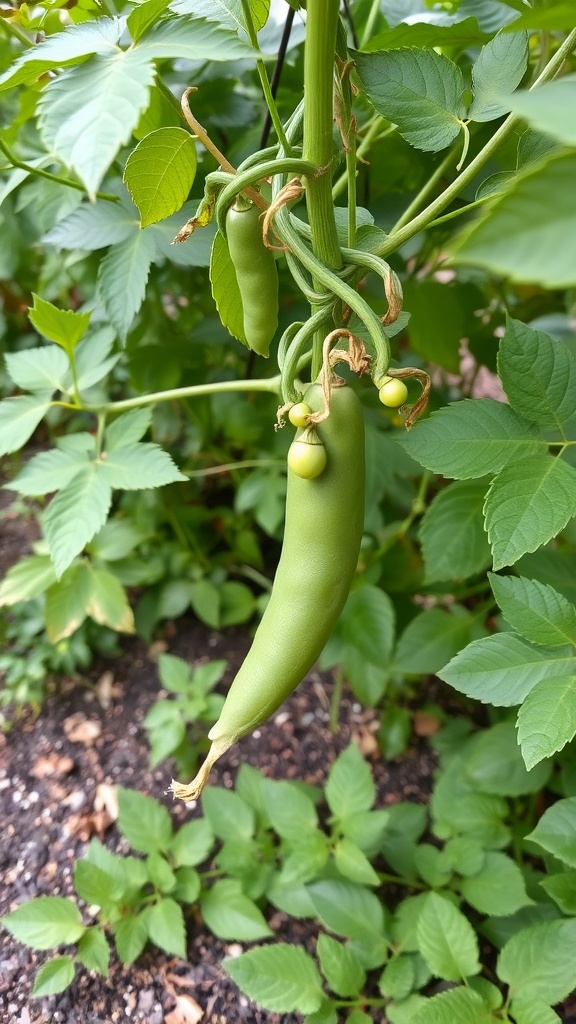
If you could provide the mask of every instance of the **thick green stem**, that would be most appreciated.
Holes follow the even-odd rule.
[[[276,134],[286,154],[290,156],[291,150],[287,141],[272,92],[272,90],[263,58],[257,58],[256,65],[262,89]],[[250,41],[255,50],[259,50],[257,35],[254,24],[249,0],[242,0],[242,7],[247,30]]]
[[[304,68],[304,93],[305,99],[303,145],[303,159],[315,165],[319,170],[318,176],[307,181],[306,197],[309,220],[312,230],[312,243],[314,253],[323,264],[334,269],[340,269],[342,263],[335,222],[332,195],[330,170],[333,158],[333,83],[335,44],[339,12],[339,0],[309,0],[307,8],[306,38]]]

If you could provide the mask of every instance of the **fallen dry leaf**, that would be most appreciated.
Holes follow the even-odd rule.
[[[204,1012],[196,1001],[186,994],[176,995],[176,1007],[164,1016],[164,1020],[165,1024],[197,1024],[204,1017]]]
[[[377,740],[370,726],[361,725],[353,730],[351,737],[352,741],[356,743],[364,757],[377,757],[379,754],[379,748]]]
[[[103,709],[109,708],[113,694],[114,682],[114,676],[112,672],[107,670],[100,676],[95,685],[95,691],[98,702]]]
[[[435,716],[424,712],[418,711],[414,713],[413,722],[413,730],[416,735],[422,737],[429,737],[435,735],[439,730],[441,726],[439,719]]]
[[[79,743],[87,747],[93,746],[96,739],[100,736],[102,729],[101,724],[98,720],[88,719],[81,711],[70,716],[63,721],[63,725],[64,731],[69,741],[73,743]]]
[[[30,770],[29,774],[35,778],[40,779],[52,776],[58,778],[64,777],[74,770],[75,764],[72,758],[66,755],[59,755],[55,752],[47,755],[40,755],[36,760]]]
[[[96,789],[94,800],[94,811],[98,813],[104,813],[109,819],[109,825],[117,820],[119,811],[118,806],[117,786],[106,783],[100,783]]]

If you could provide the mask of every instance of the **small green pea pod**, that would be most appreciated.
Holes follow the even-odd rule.
[[[237,204],[229,209],[226,216],[226,235],[230,255],[235,271],[242,302],[244,332],[248,346],[259,355],[268,357],[269,347],[278,325],[278,273],[273,252],[263,244],[261,213],[255,205],[242,210]]]
[[[185,800],[197,799],[217,758],[241,737],[250,733],[272,715],[311,669],[324,647],[344,606],[356,569],[363,529],[365,473],[363,416],[359,398],[349,386],[332,389],[330,416],[315,427],[326,451],[326,466],[316,479],[305,479],[288,470],[288,477],[284,541],[271,596],[249,651],[231,686],[219,719],[208,734],[213,745],[198,774],[189,786],[173,782],[172,793]],[[323,411],[325,403],[321,387],[315,384],[308,388],[303,400],[313,412]]]

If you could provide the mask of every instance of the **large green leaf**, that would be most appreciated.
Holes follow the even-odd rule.
[[[108,55],[97,55],[81,66],[67,70],[46,87],[39,105],[39,125],[42,137],[49,151],[53,153],[71,170],[77,173],[92,199],[121,145],[126,144],[143,111],[148,103],[149,89],[154,79],[154,66],[149,56],[135,48],[125,51],[117,51]]]
[[[85,930],[79,910],[71,900],[62,897],[42,896],[19,905],[14,911],[2,917],[2,925],[21,942],[37,950],[50,949],[63,944],[71,944],[76,942]]]
[[[335,817],[342,819],[357,813],[370,810],[376,798],[376,790],[369,764],[362,756],[358,747],[355,743],[351,743],[339,756],[330,769],[325,788],[325,796],[329,807]]]
[[[474,623],[473,617],[457,605],[453,610],[449,611],[433,608],[420,613],[410,622],[399,638],[392,666],[394,671],[410,674],[431,674],[436,672],[471,639],[471,629]]]
[[[44,243],[66,249],[78,249],[84,251],[91,251],[126,241],[130,237],[138,233],[139,229],[138,212],[134,206],[124,202],[115,203],[97,199],[94,203],[85,203],[58,222],[42,239]]]
[[[419,950],[433,974],[448,981],[457,981],[479,973],[480,967],[478,960],[478,942],[472,926],[462,912],[447,898],[432,892],[427,896],[417,924],[417,934]]]
[[[450,404],[415,426],[408,434],[398,440],[411,456],[428,469],[445,476],[460,479],[478,478],[490,473],[496,473],[510,462],[548,450],[546,443],[539,435],[535,427],[503,403],[487,399],[469,399]]]
[[[498,706],[513,706],[521,703],[536,684],[547,677],[565,675],[576,670],[576,660],[572,651],[554,650],[533,646],[511,633],[500,633],[474,641],[461,651],[437,674],[461,693]]]
[[[117,577],[106,570],[92,568],[90,572],[90,590],[86,610],[88,615],[95,621],[119,632],[131,633],[135,632],[134,616],[125,591]]]
[[[173,899],[169,897],[163,897],[150,907],[146,914],[146,922],[149,940],[161,949],[182,959],[186,959],[186,938],[184,918],[182,907]]]
[[[51,643],[57,643],[61,640],[72,635],[79,627],[86,618],[91,589],[90,569],[83,561],[72,565],[62,574],[61,578],[48,589],[46,594],[45,613],[46,630]]]
[[[501,852],[491,851],[486,854],[484,865],[478,873],[463,880],[460,887],[462,895],[469,904],[481,913],[496,916],[513,914],[522,907],[531,904],[532,900],[527,896],[524,877],[518,865],[509,857]]]
[[[203,919],[212,932],[220,938],[246,942],[271,937],[273,933],[257,905],[242,892],[240,884],[236,879],[226,878],[218,881],[204,894],[200,901],[201,912]]]
[[[88,21],[82,24],[69,26],[62,32],[49,36],[23,53],[0,78],[0,88],[11,87],[21,83],[32,82],[47,71],[73,64],[95,53],[118,54],[117,44],[122,31],[122,24],[120,18],[101,18],[94,21]]]
[[[99,465],[100,478],[113,488],[125,490],[136,490],[159,487],[171,483],[187,480],[186,476],[179,471],[169,455],[156,444],[139,442],[120,446],[104,454]]]
[[[60,346],[70,356],[86,332],[92,315],[90,311],[84,313],[60,309],[34,293],[33,298],[33,305],[28,314],[31,323],[41,335]]]
[[[80,471],[89,466],[87,452],[67,451],[57,449],[52,449],[46,452],[42,452],[32,457],[18,474],[5,486],[23,495],[42,495],[54,492],[68,485]]]
[[[491,564],[491,553],[487,535],[484,527],[483,504],[488,484],[486,479],[455,481],[438,493],[428,507],[420,525],[420,536],[425,566],[425,583],[463,578],[476,574]]]
[[[137,51],[149,59],[172,58],[194,61],[227,61],[244,59],[255,60],[257,55],[250,45],[234,32],[214,22],[209,22],[199,18],[190,18],[181,17],[158,23],[137,42]]]
[[[564,424],[576,416],[576,360],[567,345],[546,333],[532,328],[512,318],[508,318],[505,333],[500,343],[498,358],[498,372],[510,403],[517,413],[532,422],[561,430]]]
[[[576,74],[571,74],[529,91],[519,91],[510,97],[509,109],[518,114],[533,128],[552,136],[561,143],[570,146],[576,145]]]
[[[406,1020],[406,1024],[465,1024],[492,1024],[494,1017],[482,1000],[480,995],[469,988],[459,987],[434,996],[426,1001],[420,1008],[416,1007],[416,1012]],[[396,1021],[401,1024],[400,1018],[389,1019]]]
[[[437,151],[445,148],[460,132],[465,111],[463,100],[465,85],[460,68],[446,57],[431,50],[402,49],[383,51],[368,54],[353,51],[357,72],[368,97],[379,114],[397,125],[404,138],[416,148],[428,151]]]
[[[124,179],[133,200],[139,211],[143,228],[166,218],[181,209],[189,194],[194,180],[197,162],[195,144],[190,133],[182,128],[166,127],[147,135],[130,155],[125,168]]]
[[[54,569],[51,560],[48,556],[32,555],[18,562],[7,571],[0,583],[0,607],[17,603],[21,601],[29,601],[46,591],[55,581]]]
[[[111,248],[101,262],[98,278],[98,289],[107,312],[121,339],[124,340],[131,324],[143,301],[150,268],[156,254],[156,245],[154,236],[148,229],[132,235],[122,243]]]
[[[221,322],[231,335],[243,344],[247,345],[243,322],[242,300],[233,263],[231,259],[226,238],[218,231],[214,236],[211,249],[210,264],[210,278],[212,293]]]
[[[316,912],[322,923],[330,930],[347,937],[361,939],[367,935],[376,938],[382,935],[384,930],[384,917],[382,905],[376,895],[362,886],[349,881],[330,879],[325,879],[312,883],[306,887]]]
[[[513,564],[524,554],[534,551],[554,537],[565,527],[569,519],[576,515],[576,469],[559,457],[540,455],[519,460],[505,467],[493,480],[487,494],[484,507],[486,526],[494,557],[494,570]]]
[[[501,577],[494,574],[489,574],[492,589],[505,618],[512,628],[533,643],[549,646],[560,646],[568,643],[576,645],[576,607],[550,586],[524,577]]]
[[[516,797],[540,791],[546,783],[550,775],[551,765],[541,764],[530,771],[526,769],[517,740],[514,722],[510,719],[479,731],[467,745],[463,760],[466,778],[471,781],[474,787],[482,792],[507,797]]]
[[[382,31],[371,38],[362,49],[369,52],[382,49],[387,50],[403,47],[420,47],[427,48],[447,46],[465,47],[486,41],[486,34],[481,30],[475,17],[468,17],[456,23],[444,25],[424,22],[411,22],[401,21],[393,27]]]
[[[502,30],[482,48],[479,55],[472,68],[472,89],[474,98],[467,116],[474,121],[489,121],[499,117],[510,109],[512,105],[511,95],[520,83],[526,70],[528,62],[528,34],[524,32],[508,33]]]
[[[44,515],[44,530],[57,577],[61,576],[64,571],[103,525],[110,509],[112,492],[110,487],[105,480],[101,479],[97,471],[97,464],[91,463],[74,476],[71,482],[59,491],[50,503]]]
[[[169,848],[172,838],[172,826],[170,816],[165,806],[154,799],[136,791],[118,787],[118,794],[119,814],[118,823],[121,831],[134,849],[144,853],[152,853],[165,851]]]
[[[524,759],[528,769],[562,749],[576,735],[576,673],[569,676],[546,678],[539,682],[527,696],[518,713],[518,737]]]
[[[197,17],[217,22],[234,30],[240,29],[244,32],[246,25],[241,0],[174,0],[171,8],[180,14],[192,14]],[[270,0],[250,0],[250,10],[255,28],[259,30],[265,25],[268,18]]]
[[[545,288],[568,287],[576,283],[576,191],[573,186],[576,175],[576,155],[572,152],[554,152],[545,159],[527,167],[502,194],[498,195],[489,206],[489,210],[456,240],[453,261],[481,266],[491,273],[507,277],[516,282],[534,282]]]
[[[346,946],[327,935],[322,934],[318,936],[317,951],[322,971],[332,991],[341,996],[356,996],[362,989],[366,980],[366,974],[362,966],[354,955]]]
[[[36,998],[50,996],[64,991],[73,981],[75,972],[74,960],[71,956],[63,955],[48,960],[37,972],[32,991],[32,996]]]
[[[574,836],[576,832],[576,796],[565,799],[559,800],[545,811],[534,830],[526,837],[538,844],[544,849],[572,867],[576,869],[576,848],[574,842]]]
[[[519,995],[522,999],[539,1000],[547,1005],[561,1001],[573,990],[576,976],[576,919],[549,922],[522,929],[505,945],[498,958],[497,971],[499,978],[509,985],[512,998]]]
[[[45,394],[25,395],[6,399],[0,402],[0,456],[17,451],[27,442],[50,407],[50,397]]]
[[[284,944],[277,944],[270,946],[257,947],[233,959],[226,959],[223,965],[225,970],[249,997],[266,1009],[281,1013],[296,1011],[307,1014],[312,1013],[319,1009],[323,998],[321,979],[313,960],[301,947]]]
[[[16,386],[26,391],[39,392],[45,394],[50,391],[64,390],[64,383],[69,366],[69,362],[65,352],[60,348],[51,345],[41,348],[26,349],[19,352],[5,354],[6,367],[9,375]]]

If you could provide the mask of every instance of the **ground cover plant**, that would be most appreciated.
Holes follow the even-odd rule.
[[[148,940],[171,954],[186,955],[184,907],[195,906],[214,935],[247,943],[272,938],[266,907],[318,921],[317,963],[302,948],[267,941],[224,965],[245,994],[272,1012],[299,1012],[313,1024],[386,1018],[393,1024],[505,1020],[521,1024],[562,1020],[554,1008],[573,991],[576,646],[576,359],[574,335],[575,17],[567,4],[496,0],[402,4],[314,0],[270,12],[264,0],[221,3],[152,0],[106,8],[85,0],[70,7],[21,7],[0,20],[3,181],[0,203],[5,398],[0,403],[0,446],[17,512],[38,518],[35,546],[0,582],[7,651],[3,656],[5,727],[26,703],[41,704],[43,681],[65,655],[68,669],[85,666],[95,650],[114,655],[118,634],[137,632],[150,643],[162,623],[190,612],[215,629],[259,620],[251,649],[225,696],[215,691],[226,665],[207,662],[191,670],[164,655],[159,677],[174,697],[157,702],[146,716],[153,765],[172,755],[187,781],[172,783],[174,796],[201,803],[202,815],[174,833],[167,810],[144,795],[121,788],[119,827],[138,856],[116,857],[94,840],[74,870],[77,896],[100,910],[91,925],[69,899],[43,896],[4,915],[7,930],[36,949],[75,946],[48,961],[35,979],[36,996],[60,992],[73,981],[76,963],[106,975],[111,937],[121,962],[132,963]],[[335,675],[330,724],[336,730],[343,684],[378,714],[381,756],[399,757],[410,743],[417,708],[427,717],[439,763],[429,810],[405,803],[379,809],[369,768],[353,745],[328,770],[324,794],[241,767],[234,791],[204,787],[215,761],[276,711],[317,660]],[[41,653],[29,680],[22,660],[33,643]],[[422,681],[434,675],[446,685],[429,700]]]

